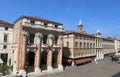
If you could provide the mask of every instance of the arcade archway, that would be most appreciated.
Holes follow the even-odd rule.
[[[27,53],[27,64],[26,62],[28,72],[33,72],[34,70],[34,65],[35,53],[30,51],[30,52]]]
[[[52,65],[53,69],[58,68],[57,60],[58,58],[58,51],[56,49],[54,52],[53,50],[52,57]]]
[[[41,70],[47,70],[47,56],[48,52],[46,51],[42,51],[41,54],[41,59],[40,66]]]

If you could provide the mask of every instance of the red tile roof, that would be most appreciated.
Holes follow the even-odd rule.
[[[13,26],[13,24],[2,20],[0,20],[0,24],[2,25],[9,26]]]
[[[43,18],[36,16],[22,16],[18,18],[15,22],[20,19],[25,18],[31,19],[38,20],[45,22],[52,23],[58,25],[64,25],[61,23],[59,23],[45,18]]]
[[[83,32],[81,32],[73,30],[67,30],[66,29],[65,34],[80,34],[85,36],[94,37],[96,37],[92,34],[90,34]]]
[[[107,37],[108,38],[103,38],[103,39],[112,41],[116,40],[120,40],[119,38]]]

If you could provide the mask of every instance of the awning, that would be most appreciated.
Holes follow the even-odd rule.
[[[75,64],[78,64],[90,62],[93,60],[90,58],[84,58],[82,59],[77,59],[75,60]]]
[[[64,62],[71,63],[72,61],[72,59],[63,59]]]

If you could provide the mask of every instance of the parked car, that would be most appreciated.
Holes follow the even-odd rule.
[[[111,59],[112,61],[120,63],[120,56],[113,56]]]

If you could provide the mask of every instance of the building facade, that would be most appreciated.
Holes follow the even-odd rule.
[[[30,73],[33,72],[37,75],[41,75],[45,73],[51,73],[55,71],[62,71],[63,69],[63,64],[67,63],[69,65],[78,65],[91,62],[95,60],[95,61],[99,60],[104,59],[105,56],[116,54],[116,55],[120,55],[120,39],[112,38],[104,38],[99,30],[94,34],[89,34],[84,31],[83,28],[84,27],[81,21],[78,25],[78,29],[77,31],[73,30],[68,30],[64,31],[63,26],[63,24],[53,21],[47,19],[34,16],[21,16],[14,22],[14,26],[10,23],[0,20],[0,37],[1,35],[0,44],[0,56],[3,61],[9,66],[13,66],[13,72],[15,75],[18,71],[22,76],[26,76],[26,73]]]
[[[87,63],[95,60],[95,61],[99,60],[104,59],[104,56],[111,54],[115,54],[115,47],[114,40],[112,39],[102,37],[102,33],[101,35],[100,30],[97,30],[96,34],[89,34],[84,31],[83,30],[83,26],[81,22],[78,26],[78,30],[77,31],[73,30],[66,30],[64,36],[64,48],[63,55],[64,59],[63,60],[69,64],[72,65],[77,65]]]
[[[114,40],[115,46],[116,55],[120,55],[120,39],[115,38]]]
[[[114,45],[115,40],[114,39],[104,38],[103,39],[103,45],[102,43],[103,52],[104,56],[109,55],[113,55],[114,54],[115,55],[116,54],[115,49],[115,43]]]
[[[102,42],[103,40],[102,35],[100,31],[101,30],[97,30],[96,34],[94,35],[96,36],[95,43],[96,52],[96,56],[95,60],[98,60],[103,59],[104,54],[103,53]]]
[[[63,55],[64,59],[68,61],[69,64],[74,65],[78,65],[82,63],[91,62],[92,60],[96,55],[96,47],[95,49],[96,41],[95,43],[96,37],[94,35],[90,34],[87,33],[83,31],[83,26],[81,22],[78,26],[78,31],[70,30],[66,30],[64,36],[64,49],[63,53],[64,51]]]
[[[14,72],[18,72],[23,75],[27,74],[25,73],[28,72],[35,72],[35,74],[39,74],[43,72],[52,72],[56,70],[58,71],[62,71],[63,70],[62,61],[63,42],[63,38],[62,36],[64,32],[62,25],[62,24],[57,22],[42,18],[34,16],[21,16],[15,21],[14,30],[13,35],[14,33],[14,42],[13,40],[14,46],[14,61]],[[27,68],[27,71],[26,70]]]
[[[12,49],[13,35],[13,24],[2,20],[0,20],[0,37],[1,35],[0,44],[0,56],[3,61],[3,63],[8,65],[8,66],[12,65],[13,61],[12,63],[13,59],[13,54]]]

